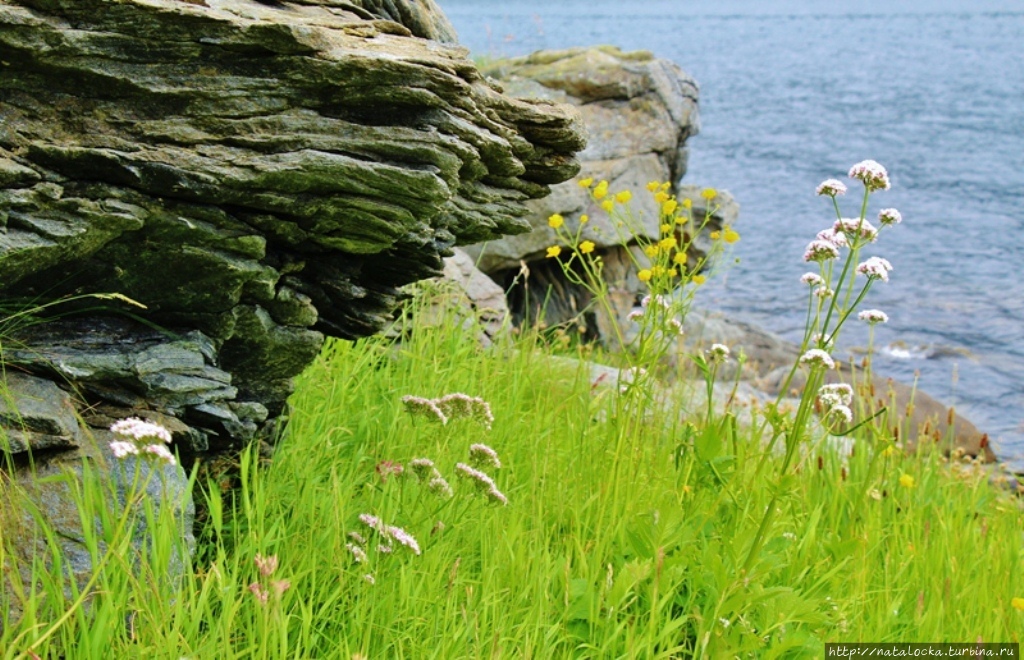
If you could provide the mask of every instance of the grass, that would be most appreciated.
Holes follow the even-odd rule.
[[[338,658],[822,657],[825,641],[1020,642],[1024,616],[1010,601],[1022,595],[1021,510],[1017,498],[989,486],[982,471],[951,465],[934,452],[882,455],[880,440],[854,435],[854,456],[845,458],[813,437],[782,480],[777,477],[781,454],[764,454],[764,429],[742,426],[722,411],[689,410],[685,393],[672,400],[620,394],[614,387],[592,387],[587,366],[559,359],[534,335],[480,349],[469,332],[450,332],[444,324],[417,328],[400,346],[385,338],[331,342],[298,384],[288,434],[268,468],[249,452],[242,457],[238,490],[221,493],[216,481],[198,484],[208,507],[200,550],[179,586],[165,576],[177,523],[158,511],[110,511],[92,546],[102,569],[80,603],[61,586],[59,556],[28,566],[37,586],[15,621],[4,614],[0,645],[4,658]],[[462,391],[489,401],[496,419],[492,429],[466,418],[441,425],[403,411],[402,395],[436,396]],[[452,470],[478,441],[495,448],[504,466],[489,472],[510,504],[492,504]],[[384,479],[376,467],[386,460],[405,464],[417,457],[431,458],[456,491],[453,499],[440,499],[408,473]],[[423,551],[419,556],[397,544],[389,555],[375,551],[380,538],[357,518],[368,512],[413,534]],[[131,515],[148,515],[154,541],[134,561],[125,542]],[[109,493],[87,479],[80,492],[82,514],[111,509]],[[749,571],[742,570],[773,494],[777,509]],[[353,530],[368,538],[365,563],[356,563],[348,546]],[[0,562],[9,581],[19,571],[6,537]],[[274,574],[260,575],[255,555],[278,557]],[[4,484],[6,497],[18,497],[15,486]]]

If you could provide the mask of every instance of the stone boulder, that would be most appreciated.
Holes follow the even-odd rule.
[[[693,217],[703,218],[706,211],[713,216],[707,232],[735,222],[739,207],[728,193],[721,191],[709,208],[698,187],[676,185],[686,172],[687,140],[699,131],[697,84],[676,65],[644,51],[625,53],[610,45],[557,51],[541,51],[525,57],[497,61],[482,70],[497,80],[507,94],[517,98],[566,103],[577,107],[589,134],[587,148],[579,154],[582,163],[581,176],[608,181],[610,191],[632,191],[631,212],[638,222],[637,233],[649,239],[659,239],[659,208],[645,187],[650,181],[670,182],[672,194],[693,200]],[[570,231],[576,232],[582,214],[589,217],[580,239],[593,241],[604,264],[603,275],[608,282],[620,322],[644,294],[644,288],[635,272],[649,261],[632,238],[620,237],[621,231],[585,189],[570,181],[553,187],[550,197],[529,202],[531,232],[465,248],[483,271],[508,290],[510,307],[516,322],[538,318],[550,325],[575,320],[590,303],[590,293],[568,281],[558,264],[545,257],[546,248],[558,242],[555,232],[546,224],[548,216],[561,213]],[[610,320],[599,312],[586,314],[583,321],[592,337],[610,341]],[[694,263],[707,246],[706,233],[695,242]]]
[[[176,437],[178,448],[193,455],[272,436],[296,375],[316,356],[325,335],[352,338],[373,334],[388,324],[409,282],[440,274],[453,246],[528,231],[526,201],[539,198],[580,170],[575,153],[585,145],[581,120],[575,109],[552,100],[513,98],[481,75],[455,40],[451,25],[431,0],[312,0],[268,2],[244,0],[0,0],[0,296],[34,305],[89,293],[119,293],[146,307],[89,298],[62,306],[63,320],[16,327],[5,343],[5,360],[75,393],[80,406],[105,407],[113,418],[148,411],[182,421],[188,428]]]

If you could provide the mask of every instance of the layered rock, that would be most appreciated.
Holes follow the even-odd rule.
[[[529,230],[525,203],[579,171],[574,153],[585,145],[578,113],[552,101],[511,98],[481,76],[455,39],[450,25],[431,0],[307,0],[274,3],[249,0],[0,0],[0,291],[7,298],[43,302],[81,293],[116,291],[146,307],[88,299],[62,309],[78,313],[67,320],[19,329],[6,344],[5,360],[75,391],[86,404],[105,406],[113,417],[147,410],[186,422],[176,441],[187,452],[201,452],[271,435],[297,374],[314,358],[325,335],[352,338],[375,333],[389,321],[406,283],[439,274],[452,246]]]
[[[544,257],[546,248],[559,242],[555,233],[546,223],[552,213],[562,214],[570,231],[576,232],[581,215],[589,216],[580,238],[594,242],[604,265],[603,275],[609,283],[619,322],[623,321],[646,289],[636,277],[637,269],[649,260],[636,245],[636,237],[659,239],[659,207],[645,188],[650,181],[669,182],[679,199],[691,198],[694,218],[712,214],[707,232],[735,222],[739,207],[728,193],[721,192],[709,207],[695,186],[677,186],[687,168],[687,140],[699,131],[697,84],[675,64],[645,51],[626,53],[609,46],[542,52],[524,57],[495,62],[483,70],[501,83],[506,93],[522,99],[538,99],[571,104],[578,109],[589,134],[588,147],[580,153],[582,176],[608,181],[610,191],[632,191],[631,211],[637,223],[635,236],[624,238],[616,224],[585,189],[571,182],[554,186],[548,198],[529,202],[532,232],[466,248],[482,270],[510,290],[510,306],[516,320],[543,318],[548,323],[561,323],[578,317],[591,303],[589,292],[569,282],[558,264]],[[599,312],[584,315],[588,334],[607,341],[615,334],[608,331],[611,320]],[[692,258],[696,261],[708,246],[698,236]]]

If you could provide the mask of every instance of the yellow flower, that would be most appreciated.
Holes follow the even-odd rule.
[[[706,281],[706,276],[698,274],[699,275],[695,275],[691,278],[693,283],[698,286],[704,284]]]
[[[684,225],[687,220],[686,216],[676,216],[675,219],[675,223],[679,225]]]
[[[558,257],[561,252],[561,248],[558,246],[552,246],[547,248],[546,256],[549,258],[553,258]]]
[[[893,444],[884,449],[881,453],[883,457],[889,457],[896,453],[896,448]]]
[[[671,186],[670,182],[663,182],[660,187],[662,191],[667,191],[670,187]]]
[[[915,485],[915,480],[913,476],[906,474],[904,474],[899,477],[899,482],[901,486],[908,488],[913,488]]]
[[[675,268],[673,268],[668,270],[668,275],[672,278],[674,278],[678,276],[678,270]]]
[[[628,203],[632,199],[632,194],[629,190],[625,190],[620,192],[615,195],[615,200],[622,204]]]
[[[592,185],[593,181],[593,177],[588,177],[578,181],[578,185],[583,188],[588,188]]]
[[[702,198],[709,201],[713,199],[718,195],[717,191],[713,188],[707,188],[701,191],[701,196]]]
[[[1011,601],[1011,606],[1015,609],[1019,610],[1024,611],[1024,598],[1018,597],[1014,597]]]
[[[663,266],[657,265],[653,265],[650,270],[653,276],[660,276],[665,274],[666,270]]]
[[[644,247],[644,252],[647,256],[652,258],[656,257],[659,253],[660,250],[657,244],[652,244]]]
[[[657,192],[654,196],[655,202],[659,204],[663,204],[668,201],[670,197],[667,193],[663,192]]]
[[[646,184],[646,189],[651,192],[657,191],[661,183],[657,181],[651,181]]]
[[[691,209],[692,207],[692,200],[688,198],[684,198],[682,202],[681,201],[682,205],[685,209]]]
[[[652,277],[652,271],[647,269],[643,269],[638,272],[637,276],[640,281],[644,282],[648,282]]]
[[[610,213],[614,207],[614,199],[609,198],[602,202],[601,206],[605,211]]]
[[[662,208],[662,214],[667,216],[673,214],[677,208],[678,204],[677,200],[673,199],[668,199],[663,203]]]
[[[556,213],[549,216],[548,221],[549,226],[554,229],[557,229],[563,226],[564,222],[564,219],[562,215]]]
[[[673,229],[672,225],[667,223],[665,224],[660,225],[660,229],[661,233],[670,233]]]
[[[673,257],[672,261],[678,265],[685,265],[687,261],[687,255],[683,252],[677,252]]]
[[[710,238],[713,240],[717,240],[722,237],[721,236],[721,232],[717,231],[714,231],[710,233]]]
[[[588,254],[594,251],[596,245],[591,241],[587,240],[582,242],[579,246],[580,252],[584,254]]]
[[[663,250],[668,251],[677,246],[677,240],[674,236],[669,236],[659,241],[658,246]]]
[[[586,214],[582,214],[579,219],[579,223],[582,224],[586,224],[589,220],[589,216]]]
[[[598,184],[593,191],[593,195],[596,200],[600,200],[606,196],[608,191],[608,182],[602,179]]]
[[[730,228],[726,228],[724,232],[724,242],[731,244],[736,242],[740,239],[740,235],[735,231]]]

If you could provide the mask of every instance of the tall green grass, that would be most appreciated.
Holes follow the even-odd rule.
[[[124,543],[133,528],[111,511],[104,542],[94,545],[100,572],[83,603],[61,589],[59,558],[32,563],[36,587],[18,621],[4,615],[0,645],[6,658],[166,658],[546,658],[821,657],[825,641],[1021,641],[1024,617],[1010,602],[1023,594],[1020,503],[990,485],[977,469],[955,469],[934,452],[907,457],[875,451],[877,441],[854,436],[854,454],[845,458],[827,444],[812,440],[781,483],[775,478],[782,455],[764,453],[765,439],[720,411],[690,410],[689,398],[628,397],[613,386],[592,385],[587,364],[556,359],[535,335],[501,342],[486,351],[454,320],[429,327],[416,326],[401,344],[383,338],[331,342],[298,384],[287,434],[269,467],[248,451],[240,461],[239,490],[222,493],[214,479],[198,485],[208,510],[201,547],[181,589],[163,576],[178,529],[162,512],[136,508],[125,515],[149,515],[156,544],[137,562]],[[490,430],[467,418],[443,426],[405,413],[400,398],[407,394],[432,397],[461,391],[490,401],[496,422]],[[490,504],[452,470],[478,441],[499,452],[503,468],[489,471],[510,504]],[[384,478],[375,468],[383,461],[407,462],[430,457],[456,490],[453,499],[438,498],[410,474]],[[378,553],[372,532],[357,518],[366,512],[403,528],[419,541],[421,556],[397,546],[391,554]],[[752,567],[742,570],[768,505],[776,493],[776,512]],[[83,511],[110,506],[110,496],[96,482],[81,490]],[[366,563],[356,563],[347,545],[354,530],[369,538]],[[254,562],[255,555],[278,557],[278,569],[263,577]],[[8,549],[0,559],[9,582],[19,560]],[[265,604],[249,589],[255,582],[268,591]]]

